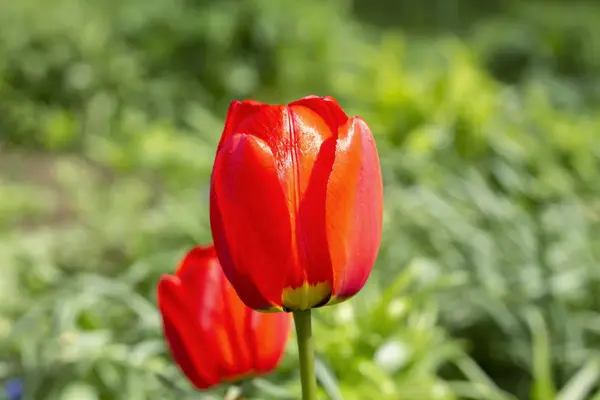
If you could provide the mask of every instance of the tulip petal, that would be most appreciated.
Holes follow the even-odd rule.
[[[259,373],[263,374],[272,370],[276,367],[283,356],[283,352],[289,336],[291,324],[291,314],[287,313],[279,313],[269,314],[252,311],[247,314],[246,322],[247,330],[249,333],[249,348],[254,352],[254,369]]]
[[[182,281],[186,281],[187,283],[202,282],[198,278],[197,274],[202,274],[207,272],[202,270],[207,268],[220,267],[216,264],[218,263],[215,250],[213,246],[208,246],[204,247],[200,246],[194,246],[184,257],[177,269],[176,274]]]
[[[346,123],[348,119],[348,117],[336,100],[332,97],[328,96],[324,97],[312,96],[308,96],[289,104],[290,107],[303,106],[311,109],[321,117],[329,127],[330,131],[334,134],[337,134],[339,127]]]
[[[211,192],[210,211],[210,223],[216,249],[218,242],[221,249],[218,255],[224,273],[229,281],[234,285],[236,292],[240,297],[246,306],[258,310],[278,310],[279,306],[271,303],[263,296],[254,282],[246,278],[246,274],[243,275],[236,273],[235,266],[230,251],[227,247],[227,241],[221,217],[221,213],[219,205],[216,199],[216,194]],[[222,266],[227,265],[227,270]],[[243,298],[241,293],[244,293]]]
[[[332,270],[327,243],[325,202],[327,185],[335,153],[335,138],[329,127],[317,112],[303,105],[296,104],[292,107],[287,108],[285,114],[291,119],[285,124],[288,128],[289,145],[279,143],[283,148],[282,153],[289,159],[284,163],[280,164],[279,175],[285,189],[290,209],[294,262],[288,272],[285,289],[282,295],[283,308],[288,310],[307,309],[327,302],[331,294],[332,284]]]
[[[169,348],[171,354],[176,363],[189,380],[191,382],[199,389],[204,389],[208,388],[217,382],[215,379],[209,380],[202,376],[196,367],[197,363],[193,358],[193,354],[190,353],[187,348],[183,337],[173,321],[167,316],[163,316],[163,325],[164,335],[167,341]]]
[[[287,107],[280,105],[267,105],[259,103],[252,106],[252,112],[244,110],[247,117],[242,119],[235,125],[235,129],[231,134],[247,134],[259,138],[267,144],[273,152],[275,161],[279,161],[289,150],[291,145],[289,131],[289,116],[287,111]]]
[[[352,296],[360,290],[366,282],[374,264],[378,252],[382,228],[382,212],[383,190],[380,166],[376,147],[371,131],[361,118],[353,117],[340,130],[337,142],[335,160],[329,179],[327,194],[327,236],[332,261],[334,282],[332,302],[341,301]]]
[[[247,314],[254,311],[244,305],[229,282],[223,277],[221,281],[221,290],[223,306],[222,316],[227,342],[225,345],[231,349],[232,358],[223,358],[224,362],[223,367],[227,376],[235,376],[243,374],[248,371],[253,371],[253,359],[251,349],[252,344],[250,343],[246,329],[246,324]]]
[[[287,200],[280,182],[271,149],[263,140],[246,134],[234,134],[223,146],[219,152],[215,161],[211,185],[211,223],[215,245],[223,271],[245,304],[253,309],[269,309],[281,307],[281,295],[286,274],[292,262],[292,244],[290,218]]]
[[[296,152],[295,163],[289,167],[290,171],[286,174],[288,197],[293,199],[294,210],[295,238],[296,251],[299,259],[299,265],[293,270],[288,283],[293,288],[299,288],[304,284],[315,285],[319,283],[331,283],[331,262],[327,245],[326,222],[326,201],[327,186],[335,155],[335,138],[329,128],[321,117],[311,109],[303,106],[296,106],[291,109],[292,125],[297,132],[293,134],[294,145],[291,151]]]
[[[221,138],[217,148],[217,152],[221,149],[222,145],[235,133],[239,132],[238,127],[244,120],[249,119],[259,113],[268,105],[252,100],[245,100],[241,102],[236,100],[230,103],[225,124]]]
[[[159,306],[163,320],[163,328],[172,356],[183,372],[198,389],[205,389],[218,383],[217,366],[214,358],[205,354],[212,351],[211,346],[205,341],[204,332],[199,330],[195,320],[189,317],[195,311],[190,309],[185,293],[178,278],[170,276],[163,276],[159,281],[157,297]]]
[[[213,359],[217,361],[218,374],[221,378],[239,374],[245,364],[237,364],[238,350],[235,342],[232,337],[237,333],[235,325],[230,322],[240,311],[230,307],[224,288],[226,280],[218,265],[214,264],[211,268],[197,269],[197,276],[184,282],[188,298],[188,304],[193,305],[195,312],[188,315],[195,316],[199,319],[198,329],[207,339],[205,346],[210,348],[213,353]]]

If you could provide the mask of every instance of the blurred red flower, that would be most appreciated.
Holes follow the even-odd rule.
[[[158,303],[162,318],[164,334],[172,357],[190,381],[199,389],[205,389],[226,381],[233,381],[243,377],[267,373],[275,368],[283,355],[290,331],[290,314],[274,314],[260,313],[245,306],[241,301],[225,277],[219,264],[213,246],[193,248],[184,258],[174,276],[168,275],[161,277],[158,287]]]

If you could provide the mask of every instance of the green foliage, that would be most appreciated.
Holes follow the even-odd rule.
[[[429,35],[380,26],[362,26],[377,14],[375,5],[370,16],[345,1],[275,2],[271,0],[186,2],[182,0],[127,1],[24,0],[0,4],[0,339],[0,381],[13,377],[24,379],[27,399],[94,399],[223,398],[228,386],[203,395],[194,392],[167,356],[155,303],[155,286],[161,274],[171,272],[189,246],[211,241],[208,220],[208,177],[229,100],[248,97],[269,102],[286,102],[310,93],[335,95],[349,113],[364,116],[376,135],[385,181],[384,239],[377,264],[368,286],[352,301],[316,311],[318,375],[324,393],[333,399],[508,399],[559,400],[599,399],[599,345],[600,153],[600,45],[597,24],[600,7],[590,3],[550,2],[530,5],[502,0],[472,10],[472,19],[463,24],[451,10],[461,10],[468,1],[434,2],[440,18],[414,11],[435,32],[454,30],[463,36]],[[292,344],[278,372],[240,385],[247,399],[292,399],[299,393],[295,348]],[[398,2],[405,15],[412,2]]]

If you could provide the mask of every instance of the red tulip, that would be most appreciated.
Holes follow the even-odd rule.
[[[265,314],[252,310],[243,304],[223,274],[213,247],[195,247],[187,254],[178,268],[175,276],[168,275],[161,278],[158,287],[158,303],[162,317],[164,334],[172,357],[190,381],[199,389],[205,389],[225,381],[231,381],[243,377],[267,373],[276,367],[284,352],[290,329],[290,317],[286,314]]]
[[[310,96],[286,105],[268,105],[253,101],[233,102],[230,106],[212,172],[210,208],[211,226],[217,254],[226,275],[245,304],[257,310],[302,310],[342,301],[356,294],[364,285],[372,269],[379,248],[382,228],[382,181],[378,155],[372,133],[364,121],[357,117],[349,118],[333,98]]]

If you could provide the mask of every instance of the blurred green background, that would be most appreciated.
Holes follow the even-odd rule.
[[[227,387],[203,394],[193,391],[167,356],[155,303],[155,286],[161,273],[170,273],[190,246],[211,241],[208,219],[208,178],[229,101],[246,98],[283,104],[309,94],[334,95],[349,114],[363,116],[374,131],[381,157],[385,188],[384,238],[378,261],[367,287],[350,302],[316,311],[318,370],[324,398],[355,400],[419,399],[550,400],[600,399],[600,264],[600,1],[442,0],[302,0],[46,0],[4,0],[0,2],[0,382],[22,379],[25,400],[222,399]],[[242,384],[246,399],[295,399],[300,395],[293,340],[280,369],[272,375]]]

